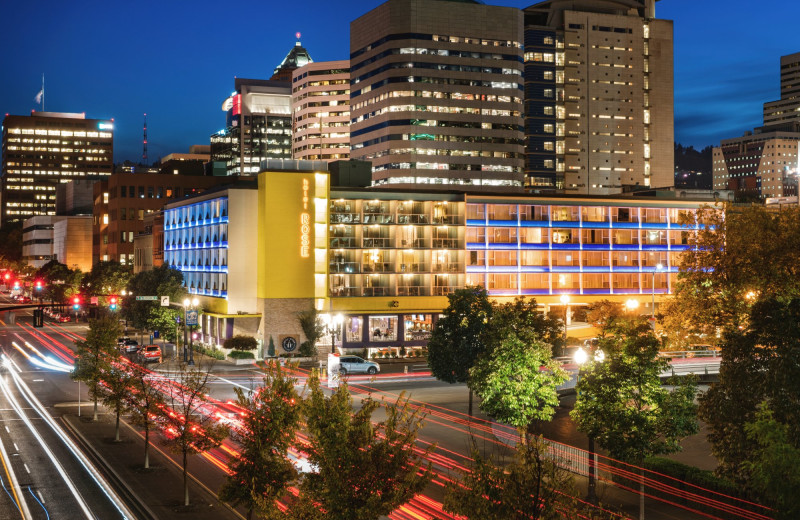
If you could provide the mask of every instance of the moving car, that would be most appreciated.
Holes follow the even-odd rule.
[[[132,339],[126,339],[124,345],[125,351],[128,353],[134,353],[138,351],[139,349],[139,345],[137,341]]]
[[[148,345],[140,349],[138,353],[138,360],[143,364],[154,362],[161,363],[162,359],[162,355],[160,347],[156,345]]]
[[[64,315],[59,315],[58,318],[56,318],[57,321],[63,323],[72,321],[70,315],[66,314]]]
[[[367,361],[357,356],[348,355],[340,357],[340,374],[349,374],[364,373],[372,375],[377,373],[381,370],[379,366],[376,362]]]

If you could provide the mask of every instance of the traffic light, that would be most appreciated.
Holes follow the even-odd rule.
[[[33,310],[33,327],[38,328],[43,328],[43,320],[44,312],[42,308]]]
[[[11,276],[12,275],[8,272],[6,272],[3,277],[6,282],[10,280]]]
[[[35,283],[35,287],[37,291],[41,291],[43,287],[43,282],[40,280],[36,280]]]
[[[109,299],[109,309],[113,311],[117,310],[117,305],[118,301],[117,296],[110,296]]]
[[[73,309],[77,311],[80,307],[81,300],[79,296],[74,296],[72,300],[73,305]]]

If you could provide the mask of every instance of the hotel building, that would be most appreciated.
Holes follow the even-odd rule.
[[[200,296],[205,314],[202,329],[206,343],[221,344],[243,319],[263,345],[272,337],[278,347],[297,345],[305,339],[297,323],[297,313],[314,306],[322,312],[341,313],[345,318],[342,337],[336,343],[345,348],[424,346],[437,317],[447,305],[447,295],[466,285],[484,285],[494,299],[505,301],[518,296],[533,297],[547,310],[562,307],[561,296],[570,295],[572,308],[603,299],[622,301],[635,297],[649,313],[651,299],[661,300],[675,285],[679,255],[688,247],[688,237],[694,228],[679,224],[681,213],[694,213],[704,201],[670,198],[550,196],[330,187],[324,163],[295,164],[292,171],[266,166],[259,175],[257,189],[233,187],[167,205],[164,224],[165,262],[184,272],[188,292]]]
[[[113,120],[86,119],[84,114],[72,113],[34,112],[29,116],[7,115],[3,121],[2,150],[2,214],[0,218],[0,225],[22,221],[33,216],[56,215],[56,188],[59,184],[79,179],[98,178],[110,175],[113,170]]]
[[[292,154],[294,159],[334,161],[349,158],[350,142],[350,115],[349,106],[350,96],[349,83],[350,79],[349,61],[312,62],[293,71],[292,84],[292,110],[293,136]]]
[[[425,185],[426,189],[462,189],[521,190],[523,177],[522,11],[512,8],[483,5],[477,2],[413,0],[389,0],[350,23],[350,67],[351,157],[373,162],[373,184],[389,189]]]
[[[763,125],[773,127],[779,126],[785,129],[797,129],[800,125],[800,53],[795,53],[790,55],[782,56],[780,60],[780,100],[765,103],[763,109]]]
[[[525,67],[525,104],[526,188],[532,190],[563,189],[567,193],[589,195],[615,194],[637,187],[667,188],[674,185],[673,68],[673,21],[655,19],[655,0],[608,0],[601,2],[565,0],[546,0],[524,9]]]

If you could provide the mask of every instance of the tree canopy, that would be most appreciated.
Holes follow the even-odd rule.
[[[111,316],[103,316],[98,319],[90,320],[86,339],[75,341],[76,351],[75,367],[71,375],[73,379],[85,382],[94,401],[94,420],[97,420],[97,400],[103,398],[101,383],[106,374],[110,373],[112,368],[112,361],[120,356],[117,347],[117,339],[121,333],[120,326],[117,319]]]
[[[128,287],[131,294],[125,297],[123,311],[127,317],[138,328],[150,330],[163,330],[168,337],[174,336],[175,318],[180,316],[180,310],[169,307],[160,307],[159,302],[147,301],[136,301],[136,295],[169,296],[171,303],[179,304],[185,297],[187,293],[183,285],[183,274],[178,270],[167,265],[163,265],[148,271],[143,271],[135,275],[130,281]]]
[[[96,296],[119,295],[123,289],[126,289],[133,275],[132,266],[128,265],[123,265],[116,261],[101,261],[93,264],[91,271],[84,275],[81,285],[81,292],[87,295]]]

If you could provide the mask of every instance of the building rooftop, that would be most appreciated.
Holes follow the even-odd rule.
[[[291,81],[292,72],[296,69],[313,61],[308,52],[302,45],[299,39],[301,33],[297,33],[297,40],[294,47],[290,50],[281,62],[275,69],[271,79],[276,80]]]

